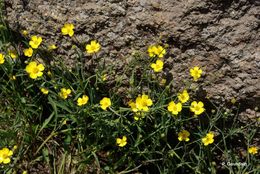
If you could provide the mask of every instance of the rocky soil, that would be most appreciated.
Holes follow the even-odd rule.
[[[205,73],[200,82],[203,84],[200,93],[220,103],[224,102],[228,103],[232,98],[236,98],[244,108],[245,115],[252,113],[254,108],[260,105],[260,0],[87,0],[4,0],[6,8],[6,19],[13,30],[18,31],[25,29],[31,34],[41,35],[45,39],[45,43],[54,43],[59,46],[58,53],[69,62],[73,62],[75,58],[71,38],[62,36],[60,30],[64,23],[70,22],[75,25],[75,35],[80,43],[86,43],[95,38],[102,44],[102,51],[99,56],[107,57],[107,62],[115,62],[119,70],[130,55],[137,50],[146,51],[148,46],[159,41],[170,46],[167,49],[165,72],[169,72],[175,80],[177,89],[183,86],[183,79],[189,78],[188,68],[197,65],[202,67]],[[254,113],[259,116],[258,112]]]

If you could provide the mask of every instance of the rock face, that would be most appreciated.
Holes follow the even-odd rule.
[[[204,77],[201,81],[203,90],[207,92],[207,96],[217,101],[230,101],[231,98],[235,98],[250,107],[260,106],[260,4],[260,0],[87,0],[35,0],[31,1],[27,0],[5,0],[6,12],[6,19],[13,30],[20,30],[24,29],[28,30],[30,34],[35,34],[40,35],[44,38],[46,43],[56,43],[59,47],[58,54],[67,57],[68,61],[73,61],[73,52],[67,50],[71,49],[71,38],[62,36],[60,30],[64,23],[73,23],[75,26],[75,35],[78,41],[85,44],[95,37],[102,45],[102,51],[101,56],[107,57],[108,61],[112,62],[116,61],[119,67],[123,64],[126,56],[137,50],[146,51],[148,46],[155,43],[159,40],[168,45],[167,51],[165,71],[170,72],[175,80],[178,87],[181,88],[180,82],[189,77],[188,67],[197,65],[202,67],[205,73]]]

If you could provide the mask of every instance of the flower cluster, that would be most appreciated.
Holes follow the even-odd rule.
[[[187,102],[189,99],[190,98],[188,93],[187,90],[184,90],[180,93],[178,93],[178,98],[180,102],[176,103],[173,101],[172,101],[168,104],[168,108],[167,108],[169,112],[170,112],[174,115],[178,115],[179,111],[180,113],[182,109],[182,104]],[[200,100],[199,102],[193,101],[191,104],[190,109],[195,115],[199,115],[203,113],[205,110],[204,105]]]
[[[140,95],[136,98],[135,102],[131,100],[128,103],[128,104],[131,108],[131,109],[134,113],[134,119],[136,120],[140,120],[138,119],[144,118],[144,113],[142,112],[146,112],[149,111],[149,107],[153,105],[153,101],[150,99],[148,95],[142,94],[144,95]]]
[[[129,105],[131,108],[133,112],[144,111],[148,111],[149,109],[149,105],[150,107],[153,103],[153,102],[149,97],[148,95],[142,94],[144,95],[140,95],[136,98],[135,102],[130,101],[129,104]]]
[[[148,52],[149,56],[153,58],[154,57],[163,58],[166,52],[165,48],[161,47],[163,46],[157,45],[152,45],[148,47]],[[157,59],[155,63],[151,63],[150,66],[152,69],[153,67],[154,72],[159,73],[157,72],[161,72],[163,69],[164,63],[161,59]]]
[[[148,47],[148,53],[150,57],[154,57],[157,56],[159,58],[163,58],[166,53],[166,51],[162,46],[158,45],[152,45]]]
[[[176,98],[169,100],[167,98],[162,102],[167,101],[167,105],[161,104],[163,105],[158,106],[161,101],[155,104],[156,106],[152,108],[154,104],[152,99],[155,95],[150,96],[145,94],[139,95],[134,99],[128,102],[129,107],[124,110],[131,110],[133,115],[134,120],[139,120],[144,118],[148,114],[153,115],[149,118],[153,119],[154,110],[159,111],[156,109],[162,110],[163,114],[177,116],[186,108],[196,116],[203,114],[205,112],[204,103],[201,101],[190,101],[190,96],[188,92],[189,88],[187,87],[177,94]],[[78,90],[73,90],[74,82],[71,86],[71,88],[58,88],[59,84],[52,86],[49,83],[43,82],[38,89],[40,90],[42,94],[50,96],[54,92],[50,89],[55,89],[61,90],[56,92],[59,97],[65,100],[69,97],[75,104],[77,112],[84,108],[84,112],[89,109],[92,113],[92,109],[97,107],[100,110],[105,110],[101,113],[109,115],[110,112],[115,115],[108,119],[113,119],[117,116],[124,119],[120,112],[115,111],[110,98],[104,96],[97,105],[92,105],[93,100],[92,99],[93,95],[90,95],[90,99],[91,107],[86,107],[89,101],[89,96],[85,94],[86,88],[82,89],[80,87],[81,92],[77,94],[75,98],[73,98],[71,93]],[[151,45],[148,49],[150,67],[152,68],[155,73],[163,72],[164,65],[163,58],[166,54],[166,50],[163,46],[157,45]],[[43,64],[30,59],[28,65],[24,68],[30,78],[35,79],[43,76],[45,68]],[[26,57],[31,57],[37,54],[37,50],[40,46],[42,42],[42,38],[38,36],[32,36],[29,42],[30,47],[22,51]],[[97,40],[92,40],[85,46],[84,50],[87,54],[96,56],[96,53],[100,52],[101,46]],[[181,130],[176,125],[178,132],[178,140],[182,143],[188,142],[193,138],[188,130],[184,129],[185,126],[182,119]],[[0,149],[0,164],[2,163],[6,164],[10,163],[13,151],[6,148]],[[131,136],[127,137],[127,135],[114,137],[115,144],[119,147],[125,147],[135,135],[133,136],[129,133]],[[204,135],[199,137],[200,143],[205,146],[212,144],[215,136],[213,132],[208,132]],[[202,69],[197,66],[190,69],[190,75],[194,81],[198,81],[202,74]],[[74,25],[67,23],[61,29],[62,35],[67,35],[71,37],[74,35]],[[248,153],[255,155],[259,149],[255,146],[248,147]],[[51,70],[46,74],[50,75],[46,79],[51,79],[51,82],[56,82],[54,70],[52,75]],[[103,85],[107,79],[107,75],[102,72],[97,76],[101,78]],[[14,59],[18,56],[16,52],[12,50],[6,57]],[[5,55],[0,54],[0,65],[5,62]],[[49,51],[57,49],[56,45],[52,44],[48,46]],[[166,79],[161,78],[160,85],[164,86],[166,82]],[[17,77],[12,74],[8,77],[14,81]],[[67,119],[60,121],[62,125],[66,124]],[[132,125],[141,125],[145,122],[137,122]],[[46,78],[43,77],[35,83],[39,84],[41,79],[42,80]],[[156,74],[152,74],[156,77],[161,75]],[[157,128],[157,117],[155,127]],[[71,103],[66,101],[61,103]],[[163,121],[167,120],[163,117]],[[126,117],[126,121],[130,121]],[[167,125],[163,125],[168,129]],[[113,136],[118,134],[116,132]],[[123,129],[119,129],[120,132]]]
[[[34,51],[33,50],[33,49],[37,49],[40,45],[42,42],[42,37],[33,35],[31,38],[30,42],[29,40],[29,45],[32,46],[28,48],[23,50],[25,56],[30,57],[32,57]]]

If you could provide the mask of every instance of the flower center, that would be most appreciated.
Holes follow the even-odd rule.
[[[32,72],[35,74],[36,74],[40,71],[39,70],[36,66],[35,69],[34,67]]]
[[[141,103],[141,106],[145,107],[146,105],[147,107],[147,103],[144,99]]]
[[[8,154],[4,153],[3,155],[2,153],[2,156],[4,159],[8,157]]]
[[[91,48],[92,50],[96,50],[97,48],[97,46],[96,45],[92,45]]]
[[[196,105],[194,109],[197,111],[198,111],[202,108],[200,107],[197,105],[197,107]]]
[[[183,95],[180,96],[181,100],[185,100],[185,96]]]
[[[177,106],[175,104],[173,107],[174,112],[175,111],[177,111]]]
[[[194,71],[194,75],[197,76],[199,75],[199,71]]]

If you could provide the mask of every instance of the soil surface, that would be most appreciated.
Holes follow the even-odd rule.
[[[99,56],[106,57],[108,63],[114,63],[120,71],[130,55],[137,51],[146,52],[148,46],[160,42],[168,45],[164,71],[172,75],[176,82],[176,89],[181,89],[184,83],[183,79],[189,79],[189,67],[196,66],[201,66],[204,71],[203,78],[199,81],[202,86],[200,93],[207,96],[217,103],[227,103],[234,98],[245,107],[243,112],[252,113],[255,107],[260,106],[260,8],[260,0],[87,0],[5,0],[6,12],[6,19],[13,30],[18,31],[25,29],[31,34],[42,35],[46,44],[55,44],[59,47],[57,53],[68,62],[74,62],[76,55],[72,48],[73,43],[71,38],[62,36],[61,29],[64,23],[73,23],[75,27],[75,34],[78,42],[85,44],[95,38],[102,44],[102,50]]]

